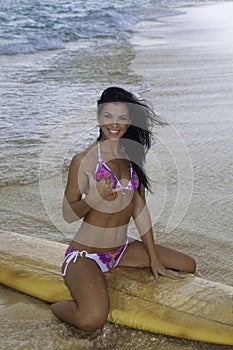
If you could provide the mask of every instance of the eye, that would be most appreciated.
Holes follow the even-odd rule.
[[[112,115],[108,113],[104,113],[104,117],[109,119],[112,118]]]
[[[127,115],[123,115],[119,117],[119,119],[120,121],[129,122],[129,117]]]

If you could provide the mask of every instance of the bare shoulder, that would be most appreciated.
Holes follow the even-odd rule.
[[[75,167],[79,167],[84,160],[85,160],[86,152],[87,151],[82,151],[82,152],[75,154],[72,159],[71,164],[71,165]]]
[[[91,170],[90,167],[91,163],[95,163],[96,154],[96,142],[92,144],[87,148],[85,150],[74,155],[72,160],[71,163],[71,167],[75,169],[79,169],[81,167],[86,169],[87,170]]]
[[[141,186],[140,190],[135,191],[134,193],[133,200],[138,201],[138,200],[146,202],[145,189],[144,185],[142,183]]]
[[[79,153],[75,154],[71,162],[69,170],[65,194],[67,199],[71,201],[81,197],[81,193],[85,192],[88,185],[87,177],[85,173],[86,171],[90,172],[94,172],[94,167],[95,145],[93,144],[83,151]]]

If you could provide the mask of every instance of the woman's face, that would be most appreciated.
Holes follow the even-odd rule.
[[[106,103],[108,104],[104,104],[102,111],[98,115],[98,121],[101,127],[103,136],[106,138],[104,139],[112,140],[121,138],[124,135],[128,128],[130,123],[130,117],[129,110],[126,104],[124,103]]]

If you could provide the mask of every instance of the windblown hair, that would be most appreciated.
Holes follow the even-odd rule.
[[[139,193],[141,189],[142,184],[145,188],[150,191],[150,182],[143,168],[147,151],[150,149],[153,135],[152,132],[153,125],[160,125],[158,126],[166,125],[166,122],[162,121],[155,113],[152,107],[147,104],[146,101],[123,89],[118,87],[110,87],[104,90],[100,98],[97,102],[98,113],[101,114],[105,103],[124,103],[127,105],[131,119],[131,123],[126,132],[120,140],[120,143],[123,147],[139,178]],[[100,127],[100,133],[97,139],[99,142],[102,137],[102,131]]]

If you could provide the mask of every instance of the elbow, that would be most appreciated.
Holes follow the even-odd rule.
[[[79,220],[80,219],[74,212],[71,207],[67,205],[63,205],[62,212],[63,210],[63,219],[68,223],[72,223]]]
[[[71,223],[75,220],[71,217],[72,216],[68,214],[66,210],[63,210],[63,218],[67,223]]]
[[[65,215],[63,213],[63,219],[67,222],[65,223],[69,223],[69,224],[75,221],[72,217],[71,219],[71,216]]]

